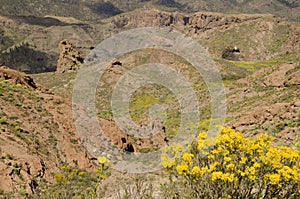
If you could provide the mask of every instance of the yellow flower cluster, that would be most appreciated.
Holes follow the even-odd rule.
[[[194,166],[192,169],[191,173],[193,177],[193,180],[196,181],[200,179],[207,171],[208,173],[208,169],[209,170],[207,166],[199,168],[201,167],[198,166]]]
[[[201,184],[212,184],[213,187],[219,187],[220,185],[213,184],[223,182],[222,186],[230,186],[227,188],[236,194],[237,190],[241,189],[240,196],[249,197],[249,195],[242,195],[249,192],[242,190],[246,188],[250,190],[251,194],[254,194],[253,190],[257,190],[257,195],[266,194],[272,195],[273,193],[284,195],[292,192],[296,192],[300,194],[300,159],[299,150],[295,150],[287,147],[276,146],[272,144],[272,137],[268,135],[262,134],[255,138],[245,138],[242,133],[226,127],[219,128],[219,135],[214,139],[208,140],[205,133],[199,133],[197,140],[189,145],[187,150],[183,150],[182,146],[170,147],[177,148],[177,151],[166,153],[162,155],[162,164],[166,169],[175,171],[174,175],[183,176],[189,179],[188,182],[193,182],[198,183],[191,186],[193,187],[201,186]],[[221,187],[220,190],[226,190]]]
[[[165,168],[169,169],[175,166],[176,164],[175,158],[171,158],[167,155],[166,154],[162,154],[161,158],[161,162],[164,168]]]
[[[110,163],[109,162],[111,161],[109,159],[104,156],[99,156],[97,159],[100,164]]]
[[[176,160],[174,159],[178,158],[179,154],[183,151],[183,146],[179,144],[175,143],[172,144],[172,145],[165,149],[165,150],[161,157],[161,162],[164,168],[171,169],[176,166]]]
[[[201,170],[199,166],[195,166],[192,168],[192,172],[190,172],[194,175],[199,175],[201,172]]]
[[[190,153],[186,153],[186,152],[182,155],[182,159],[186,162],[191,162],[194,157],[194,155]]]
[[[189,171],[188,165],[184,163],[180,163],[182,164],[178,164],[176,167],[176,169],[179,175],[184,175],[182,174],[186,175]]]
[[[220,171],[216,172],[212,172],[212,181],[215,181],[219,179],[223,181],[233,182],[234,180],[234,174],[230,173],[223,173]]]
[[[199,132],[197,144],[197,149],[200,150],[204,147],[204,141],[207,137],[206,133],[205,132],[201,132],[200,134]]]
[[[279,183],[281,176],[280,178],[280,174],[273,173],[275,174],[265,174],[264,176],[265,180],[269,180],[271,183],[271,184],[275,185]]]

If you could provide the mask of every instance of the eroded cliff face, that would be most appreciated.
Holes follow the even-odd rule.
[[[270,15],[258,15],[260,14],[250,15],[243,14],[231,15],[224,14],[205,12],[200,12],[192,14],[188,14],[176,12],[167,12],[151,9],[153,10],[145,10],[123,15],[117,16],[112,19],[112,23],[119,27],[147,27],[156,26],[160,27],[169,26],[181,28],[179,27],[184,26],[186,29],[187,27],[190,32],[193,28],[195,33],[199,32],[203,32],[211,29],[220,27],[227,28],[232,25],[237,25],[244,22],[248,21],[252,21],[260,18],[267,17],[273,17]]]
[[[236,47],[240,49],[241,57],[246,60],[269,59],[283,53],[300,53],[299,45],[300,47],[299,37],[300,31],[298,27],[272,15],[262,14],[224,14],[204,12],[200,12],[192,14],[187,14],[176,12],[171,13],[155,10],[144,10],[128,14],[114,17],[111,22],[117,29],[145,27],[155,27],[168,28],[178,30],[196,39],[215,57],[221,57],[225,49],[229,47]]]

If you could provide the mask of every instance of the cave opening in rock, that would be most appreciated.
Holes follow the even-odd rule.
[[[131,144],[127,144],[127,148],[126,146],[125,151],[130,152],[135,152],[134,149],[133,145]]]

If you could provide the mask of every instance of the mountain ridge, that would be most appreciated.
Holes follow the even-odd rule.
[[[86,1],[82,0],[50,1],[43,1],[39,0],[37,1],[27,0],[23,1],[19,0],[14,1],[2,0],[0,2],[3,5],[1,11],[5,15],[10,15],[13,13],[19,13],[16,15],[39,16],[51,15],[64,16],[71,16],[79,19],[99,21],[101,19],[113,16],[121,13],[125,13],[136,9],[143,8],[149,9],[156,8],[168,11],[180,11],[194,13],[192,12],[209,11],[231,13],[270,13],[281,17],[285,17],[291,20],[298,21],[300,20],[300,16],[299,12],[300,8],[300,3],[296,0],[276,0],[272,1],[264,0],[238,0],[240,1],[232,0],[228,0],[224,1],[220,0],[213,1],[203,0],[196,1],[188,0],[184,0],[180,1],[176,0],[128,0],[124,1],[114,0],[107,1],[103,0]]]
[[[29,73],[35,73],[55,71],[58,57],[58,44],[61,40],[66,39],[70,40],[78,51],[84,56],[88,54],[96,45],[113,34],[120,32],[125,29],[150,26],[171,29],[175,29],[196,39],[215,58],[220,58],[226,49],[237,46],[241,53],[240,59],[245,61],[271,59],[275,58],[286,53],[292,54],[296,54],[300,52],[299,41],[300,29],[297,23],[287,21],[281,18],[266,14],[224,14],[209,12],[198,12],[193,14],[189,14],[178,12],[167,12],[154,9],[150,10],[141,9],[102,20],[100,24],[96,24],[77,20],[73,18],[57,17],[12,17],[2,17],[2,34],[7,42],[0,44],[0,62],[9,65],[18,70]],[[28,54],[34,58],[27,60]]]

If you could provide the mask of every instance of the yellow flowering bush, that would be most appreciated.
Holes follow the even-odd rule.
[[[213,139],[208,139],[205,133],[200,133],[197,139],[188,145],[187,150],[178,144],[174,144],[167,148],[162,157],[162,165],[171,175],[170,180],[164,188],[172,187],[173,194],[164,197],[172,197],[176,196],[198,198],[283,198],[300,198],[300,151],[283,146],[276,146],[272,144],[272,137],[264,134],[254,138],[245,138],[241,133],[229,128],[224,127],[220,127],[218,136]]]
[[[109,167],[101,167],[97,168],[93,171],[87,171],[80,169],[72,167],[68,164],[64,164],[58,173],[53,173],[53,178],[54,176],[55,181],[54,183],[46,182],[41,182],[35,191],[34,198],[57,198],[61,199],[72,198],[102,198],[105,190],[100,190],[98,186],[103,181],[109,176],[111,172]],[[108,158],[105,162],[109,162]]]

